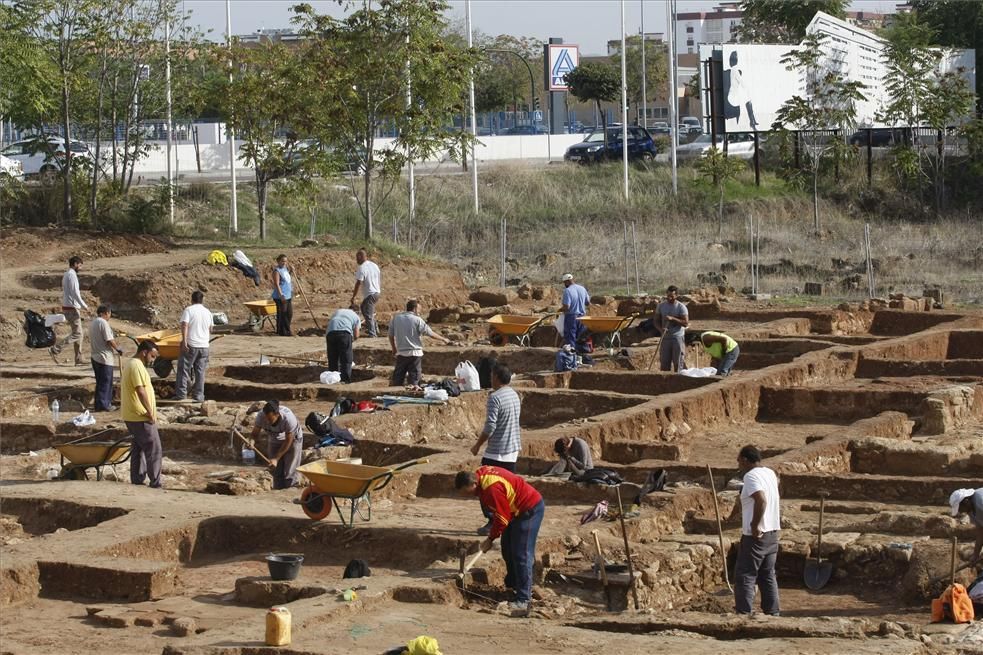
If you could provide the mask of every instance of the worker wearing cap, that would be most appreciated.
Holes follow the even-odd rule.
[[[493,523],[487,538],[479,545],[482,552],[490,550],[495,539],[502,537],[502,556],[506,565],[505,586],[514,590],[516,595],[515,601],[508,603],[511,616],[527,616],[529,612],[536,544],[545,509],[541,494],[521,477],[500,467],[490,466],[480,466],[475,472],[461,471],[455,477],[455,487],[460,495],[479,497],[483,506],[492,510]]]
[[[572,274],[568,273],[562,276],[561,280],[565,288],[562,299],[562,304],[560,311],[564,317],[564,328],[563,332],[564,342],[577,350],[577,342],[585,327],[578,319],[587,313],[586,309],[590,301],[590,297],[584,286],[574,283]]]
[[[731,337],[721,332],[705,331],[701,332],[686,333],[685,338],[686,344],[699,343],[709,355],[711,360],[709,365],[717,369],[717,375],[725,377],[730,374],[740,354],[739,344]]]
[[[952,516],[956,517],[962,514],[967,514],[975,530],[975,543],[969,559],[970,564],[974,566],[980,562],[983,549],[983,487],[975,489],[965,488],[954,491],[950,496],[949,500]]]

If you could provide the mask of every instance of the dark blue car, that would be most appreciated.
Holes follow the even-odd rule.
[[[604,133],[600,129],[593,131],[587,135],[583,142],[572,145],[567,150],[564,156],[564,160],[581,163],[594,163],[603,161],[607,159],[620,159],[623,153],[622,138],[623,127],[618,126],[607,127],[607,148],[605,152]],[[628,156],[630,160],[653,161],[657,152],[656,147],[650,134],[645,128],[631,125],[628,129]]]

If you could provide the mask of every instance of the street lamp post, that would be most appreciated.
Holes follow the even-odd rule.
[[[228,131],[230,162],[231,186],[231,200],[230,231],[232,235],[236,235],[238,231],[237,202],[236,171],[235,165],[236,160],[235,132],[233,127],[229,124]],[[227,46],[230,52],[232,48],[231,37],[231,0],[226,0],[226,10]],[[232,82],[232,63],[230,56],[229,71],[229,81]]]

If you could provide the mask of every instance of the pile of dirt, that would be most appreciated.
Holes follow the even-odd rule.
[[[25,255],[30,254],[30,263],[66,262],[73,255],[77,255],[88,261],[97,259],[139,254],[163,253],[174,247],[170,243],[157,236],[134,234],[114,234],[62,228],[6,228],[0,240],[0,255],[8,264],[12,262],[25,262]]]

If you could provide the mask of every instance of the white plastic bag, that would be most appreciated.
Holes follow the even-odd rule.
[[[679,371],[679,374],[689,377],[700,378],[710,377],[717,374],[717,369],[713,367],[706,367],[702,368],[690,368]]]
[[[554,323],[555,328],[561,337],[564,335],[565,321],[565,315],[561,313],[557,317]]]
[[[45,316],[45,327],[51,327],[56,324],[66,321],[66,317],[61,313],[56,314],[49,314]]]
[[[427,388],[424,392],[424,399],[431,400],[444,401],[444,402],[448,400],[448,395],[447,391],[443,389]]]
[[[244,266],[252,267],[252,263],[250,259],[240,250],[235,250],[233,254],[233,258],[238,262]]]
[[[455,376],[462,392],[469,391],[476,391],[480,390],[480,382],[479,375],[476,368],[469,360],[465,360],[457,365],[455,372]]]
[[[85,410],[82,414],[77,415],[72,421],[75,426],[80,427],[84,427],[92,425],[96,423],[95,417],[91,415],[89,410]]]
[[[340,372],[332,371],[325,371],[320,374],[320,382],[327,385],[340,383],[341,377]]]

